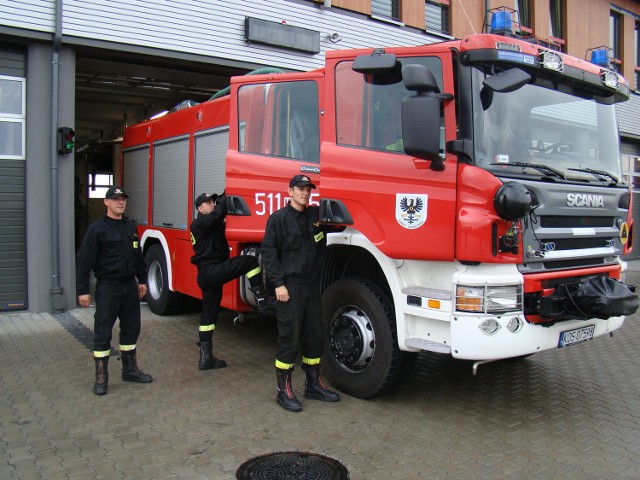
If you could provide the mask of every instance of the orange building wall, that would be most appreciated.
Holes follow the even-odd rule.
[[[453,37],[458,38],[462,38],[469,34],[478,33],[482,33],[485,17],[485,10],[484,1],[478,1],[462,0],[463,9],[457,1],[451,2],[450,10],[451,32]]]
[[[369,15],[371,14],[371,0],[332,0],[332,6],[342,8],[353,11]]]
[[[609,18],[611,1],[606,0],[565,0],[564,21],[564,52],[579,58],[586,58],[587,49],[609,44]],[[512,8],[515,0],[450,0],[449,6],[451,37],[460,38],[473,33],[481,33],[485,20],[485,10],[505,6]],[[639,86],[634,86],[635,54],[634,36],[635,18],[624,14],[622,29],[622,73],[636,90]],[[533,34],[540,39],[546,41],[550,40],[550,16],[548,0],[532,0],[532,22]],[[425,31],[424,11],[424,0],[401,0],[400,19],[405,25]],[[345,9],[367,15],[371,15],[371,0],[332,0],[332,6]],[[640,2],[631,0],[616,0],[614,5],[640,16]]]

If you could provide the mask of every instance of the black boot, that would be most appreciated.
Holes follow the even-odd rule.
[[[327,402],[338,402],[340,398],[339,394],[328,389],[323,382],[320,375],[320,365],[309,365],[303,364],[302,367],[305,372],[306,376],[305,390],[304,394],[305,398],[315,399]]]
[[[94,357],[96,372],[96,379],[94,385],[94,393],[101,396],[107,394],[108,382],[108,366],[109,356],[98,358]]]
[[[154,380],[150,375],[146,374],[139,369],[137,365],[136,350],[133,350],[121,352],[122,370],[122,378],[124,381],[128,381],[140,383],[150,383]]]
[[[283,409],[294,412],[298,412],[302,410],[302,406],[296,397],[292,390],[291,377],[293,369],[284,370],[282,369],[276,369],[278,394],[276,400],[277,402]]]
[[[227,367],[227,362],[214,356],[212,352],[212,342],[210,341],[208,342],[196,342],[199,347],[199,361],[198,368],[201,370],[215,369]]]

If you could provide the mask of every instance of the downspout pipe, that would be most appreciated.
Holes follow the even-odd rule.
[[[491,23],[491,19],[489,14],[490,6],[490,2],[489,0],[485,0],[485,2],[484,25],[490,25]],[[483,27],[483,31],[481,33],[488,33],[489,30],[485,32]]]
[[[53,40],[52,61],[51,106],[51,204],[51,236],[52,270],[51,299],[53,313],[61,313],[65,311],[66,304],[60,279],[59,252],[59,198],[59,168],[58,163],[57,140],[59,93],[59,54],[62,41],[62,16],[63,0],[55,0],[55,27]]]

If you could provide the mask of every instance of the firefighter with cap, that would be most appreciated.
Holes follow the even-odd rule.
[[[262,271],[255,255],[240,255],[230,259],[229,246],[225,235],[226,195],[201,193],[195,200],[195,206],[198,212],[190,227],[192,245],[194,253],[190,261],[198,268],[197,283],[202,292],[202,310],[199,328],[199,361],[198,366],[200,370],[216,369],[226,367],[227,363],[213,354],[212,340],[220,309],[224,284],[243,275],[247,276],[256,301],[256,306],[259,310],[267,307],[268,301],[264,296],[262,284]]]
[[[262,257],[266,275],[275,288],[277,303],[277,349],[275,363],[277,386],[276,402],[285,410],[297,412],[303,408],[293,391],[291,379],[300,344],[302,345],[302,368],[305,372],[306,378],[304,394],[305,398],[337,403],[340,399],[339,394],[328,389],[320,377],[320,359],[323,348],[323,330],[321,324],[321,296],[320,277],[327,242],[326,233],[344,228],[319,224],[319,206],[309,206],[311,190],[316,188],[307,175],[296,175],[290,180],[288,191],[290,202],[284,207],[273,213],[268,219],[262,244]]]
[[[141,326],[140,299],[144,298],[147,292],[147,277],[146,266],[142,255],[135,223],[124,215],[128,196],[120,187],[114,186],[107,190],[104,201],[106,211],[104,215],[89,226],[77,255],[76,286],[79,306],[86,307],[91,306],[90,283],[90,272],[93,271],[97,280],[95,293],[94,338],[93,354],[96,372],[94,392],[97,396],[107,394],[108,384],[108,365],[111,348],[112,332],[116,319],[119,319],[119,346],[122,364],[122,380],[147,384],[153,381],[152,377],[138,368],[136,348]]]

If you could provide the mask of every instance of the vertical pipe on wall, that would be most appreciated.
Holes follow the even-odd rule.
[[[55,0],[55,28],[53,40],[52,58],[51,107],[51,200],[51,241],[52,263],[52,280],[51,291],[52,311],[56,313],[65,312],[66,303],[60,281],[59,250],[59,224],[58,178],[59,174],[57,144],[59,89],[59,56],[62,39],[62,0]]]
[[[489,11],[491,7],[490,2],[489,0],[485,0],[484,18],[484,22],[483,25],[490,25],[491,21],[490,15],[489,15],[488,11]],[[485,32],[483,27],[483,31],[480,33],[487,33],[490,31]]]

